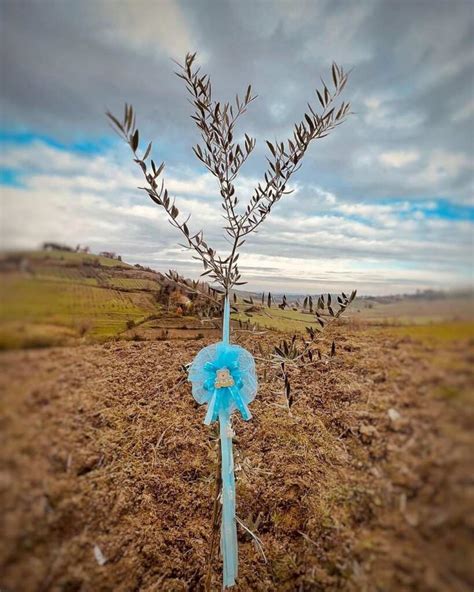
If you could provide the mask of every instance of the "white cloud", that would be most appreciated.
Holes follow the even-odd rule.
[[[363,102],[367,108],[371,111],[376,111],[381,108],[382,103],[382,99],[378,97],[369,97],[363,100]]]
[[[326,190],[319,186],[313,185],[309,185],[307,188],[305,193],[310,196],[310,200],[315,199],[320,204],[328,206],[332,206],[336,203],[337,199],[334,193]]]
[[[131,48],[155,53],[158,47],[161,52],[175,59],[182,60],[187,52],[193,49],[196,45],[195,39],[184,12],[176,0],[161,0],[157,2],[150,2],[150,0],[121,0],[120,3],[111,4],[107,2],[97,2],[98,9],[103,11],[110,23],[109,28],[106,33],[109,43],[116,43],[118,38],[128,44]]]
[[[417,151],[413,150],[407,151],[400,151],[384,152],[380,154],[379,159],[380,162],[385,165],[394,168],[400,168],[410,164],[417,161],[420,155]]]
[[[411,176],[411,182],[420,187],[427,186],[431,187],[454,178],[462,172],[466,170],[472,170],[474,166],[472,159],[466,154],[458,152],[448,152],[444,150],[434,150],[428,157],[425,166],[418,171],[415,175]]]
[[[401,289],[444,285],[465,280],[462,269],[468,265],[473,224],[431,218],[426,215],[410,215],[412,206],[409,201],[391,204],[349,202],[320,186],[299,184],[297,194],[282,200],[258,233],[252,235],[242,249],[241,264],[250,288],[281,289],[299,291],[357,287],[366,292],[389,293]],[[178,267],[182,272],[196,276],[202,271],[188,252],[177,246],[180,238],[166,220],[162,211],[137,190],[140,176],[131,163],[118,159],[114,154],[86,157],[37,143],[33,146],[3,152],[0,156],[0,165],[11,166],[21,162],[20,171],[34,171],[24,177],[24,187],[1,187],[2,245],[9,248],[32,248],[47,240],[90,245],[95,250],[114,250],[133,263],[139,262],[163,269]],[[222,234],[222,214],[214,179],[207,173],[194,173],[188,170],[170,169],[166,181],[183,215],[193,213],[190,226],[193,231],[204,229],[209,244],[223,255],[230,249]],[[245,202],[255,184],[255,179],[242,177],[238,187]],[[461,163],[448,160],[446,166],[452,170]],[[423,212],[436,207],[436,203],[427,202]]]
[[[360,30],[364,22],[373,10],[373,0],[367,0],[363,3],[347,3],[343,10],[337,10],[325,15],[321,4],[319,21],[317,27],[317,33],[308,38],[302,52],[305,57],[313,60],[317,57],[321,57],[326,63],[330,58],[341,64],[356,64],[367,61],[372,57],[372,48],[364,39],[359,37]],[[289,17],[298,28],[308,22],[308,8],[314,7],[316,3],[309,1],[306,6],[301,2],[287,2],[282,5],[286,5],[285,20]]]
[[[288,106],[281,102],[274,102],[270,104],[269,109],[270,113],[274,119],[278,121],[287,114],[288,110]]]
[[[456,123],[461,123],[473,118],[474,116],[474,99],[470,99],[469,101],[465,103],[462,107],[455,112],[452,117],[452,121]]]
[[[365,123],[370,127],[377,129],[395,132],[403,132],[415,129],[421,125],[425,119],[425,114],[421,111],[415,108],[401,110],[395,93],[388,93],[376,96],[370,96],[363,100],[363,105],[367,108],[363,116]]]
[[[29,3],[28,10],[22,9],[24,2],[5,2],[3,39],[6,46],[2,109],[6,131],[34,130],[66,142],[107,133],[103,115],[105,106],[118,111],[125,100],[134,102],[140,116],[140,127],[159,139],[166,157],[177,155],[186,165],[193,156],[187,147],[196,140],[195,129],[189,124],[185,93],[181,82],[175,78],[170,56],[181,59],[187,50],[198,50],[198,63],[213,76],[215,97],[231,98],[251,81],[260,97],[248,112],[240,130],[250,131],[258,138],[257,150],[244,169],[250,176],[261,175],[265,137],[284,139],[306,108],[306,100],[318,102],[312,90],[319,82],[320,74],[330,84],[329,64],[334,59],[348,68],[355,66],[343,96],[353,104],[354,116],[326,140],[311,148],[297,179],[308,184],[318,181],[330,189],[345,187],[351,199],[378,199],[392,195],[420,195],[421,184],[414,185],[403,169],[382,164],[377,157],[384,152],[416,150],[421,156],[414,164],[424,167],[424,156],[436,149],[469,154],[472,149],[472,81],[471,2],[437,2],[434,9],[427,10],[428,0],[415,2],[346,2],[342,11],[338,3],[327,0],[274,0],[270,11],[267,2],[186,2],[182,0],[134,0],[70,2],[47,0]],[[425,189],[461,202],[468,192],[468,174],[444,180]],[[366,167],[358,153],[372,156]],[[170,175],[185,182],[185,175]]]

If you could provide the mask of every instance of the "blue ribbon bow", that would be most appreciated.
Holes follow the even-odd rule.
[[[253,356],[244,348],[229,343],[229,303],[227,298],[224,307],[223,330],[223,341],[206,347],[197,354],[189,370],[189,379],[192,384],[192,393],[198,403],[207,405],[207,411],[204,422],[207,426],[219,418],[222,464],[221,470],[222,480],[222,499],[221,550],[223,560],[223,583],[225,587],[234,585],[238,569],[238,558],[235,510],[235,481],[233,464],[231,414],[236,409],[240,412],[244,420],[249,420],[251,416],[248,405],[255,397],[257,390],[257,380]]]

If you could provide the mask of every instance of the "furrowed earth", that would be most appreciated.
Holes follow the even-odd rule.
[[[321,343],[322,359],[299,369],[289,367],[294,402],[289,411],[277,369],[266,370],[259,358],[270,353],[284,334],[269,331],[258,335],[235,331],[235,339],[256,356],[260,390],[251,407],[252,421],[234,420],[238,516],[248,530],[239,527],[240,561],[237,591],[405,591],[462,592],[473,589],[474,578],[471,452],[473,443],[473,334],[466,324],[382,327],[355,321],[342,321],[325,332]],[[2,428],[1,480],[2,528],[0,589],[6,592],[143,592],[203,590],[208,567],[218,443],[215,430],[202,425],[205,410],[194,402],[182,368],[203,346],[215,340],[208,336],[201,339],[114,341],[48,348],[6,351],[1,354]],[[221,590],[220,559],[215,557],[211,590]],[[335,339],[336,355],[327,355]]]

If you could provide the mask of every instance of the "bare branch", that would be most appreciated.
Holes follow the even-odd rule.
[[[189,215],[184,222],[178,218],[180,213],[175,203],[170,197],[163,181],[158,184],[158,179],[164,169],[164,162],[157,166],[151,158],[149,167],[146,162],[151,150],[151,142],[147,147],[143,157],[138,156],[139,142],[139,131],[135,125],[135,114],[132,106],[126,104],[123,120],[119,120],[108,111],[107,115],[122,139],[129,145],[134,157],[134,161],[139,165],[148,186],[142,188],[154,203],[162,207],[168,215],[168,219],[171,225],[179,230],[185,238],[186,242],[185,247],[195,251],[197,259],[201,261],[210,278],[222,284],[224,280],[225,268],[220,264],[215,251],[205,243],[202,230],[194,234],[190,232],[188,224]]]

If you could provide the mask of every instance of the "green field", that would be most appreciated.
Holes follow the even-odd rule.
[[[21,264],[15,269],[11,258],[2,260],[0,299],[0,349],[16,347],[35,347],[58,344],[85,337],[92,340],[105,339],[118,335],[127,329],[127,324],[131,322],[138,323],[161,310],[154,294],[160,289],[159,283],[142,277],[144,273],[120,261],[87,254],[63,252],[30,252],[21,254]]]
[[[16,276],[3,277],[1,297],[0,320],[1,325],[0,332],[6,340],[6,333],[15,332],[23,325],[27,326],[36,325],[68,328],[80,334],[87,333],[92,337],[108,337],[125,330],[129,320],[138,321],[159,310],[151,295],[140,293],[126,293],[112,289],[60,281],[36,279],[26,279]]]
[[[75,342],[79,340],[96,341],[119,337],[148,339],[164,330],[181,329],[180,335],[202,335],[204,325],[190,329],[182,316],[166,313],[158,302],[163,278],[160,274],[113,259],[82,253],[54,251],[35,251],[0,255],[0,349],[23,347],[38,347]],[[346,310],[341,322],[358,324],[372,331],[376,325],[398,335],[426,341],[474,338],[474,328],[471,299],[445,297],[437,299],[406,298],[387,303],[359,299]],[[232,314],[232,319],[261,329],[305,333],[307,327],[320,328],[314,315],[292,309],[291,304],[283,311],[277,306],[246,305],[240,297],[237,306],[239,312]],[[157,327],[151,327],[145,322],[152,317]]]
[[[378,310],[376,318],[368,319],[350,308],[340,322],[355,323],[362,329],[369,331],[379,330],[395,335],[433,343],[443,341],[470,339],[474,340],[474,321],[466,319],[452,320],[437,314],[435,317],[415,315],[411,317],[404,312],[403,317],[392,316],[394,307],[387,311],[391,315],[384,318]],[[314,315],[307,314],[297,311],[280,309],[272,307],[271,309],[265,308],[248,316],[242,312],[232,314],[234,320],[254,324],[260,328],[285,332],[305,333],[306,327],[320,328],[319,324],[314,322]]]
[[[438,342],[462,339],[474,340],[474,322],[470,321],[458,321],[454,322],[433,322],[422,325],[418,324],[406,325],[395,327],[391,327],[388,331],[392,334],[409,337],[422,341]]]
[[[412,297],[393,298],[394,302],[379,301],[368,299],[356,299],[343,315],[341,322],[357,324],[373,328],[377,327],[390,328],[391,332],[420,339],[451,339],[474,338],[474,306],[472,296],[465,294],[442,295],[438,298],[425,299]],[[250,306],[239,301],[237,306],[240,312],[232,314],[233,319],[266,329],[295,332],[305,332],[306,327],[320,328],[313,314],[292,310],[291,305],[283,310],[276,306],[269,307],[260,305],[252,306],[256,311],[245,314],[244,310]]]
[[[315,328],[320,326],[315,320],[315,316],[298,311],[288,310],[282,310],[277,307],[270,308],[265,307],[258,311],[247,314],[239,309],[248,308],[248,306],[238,305],[239,313],[232,313],[232,319],[236,321],[247,322],[257,325],[262,328],[287,332],[288,331],[305,332],[305,327],[310,326]]]
[[[137,279],[128,277],[120,278],[112,277],[107,282],[107,286],[114,288],[129,290],[157,290],[159,286],[156,281],[154,281],[147,279]]]

